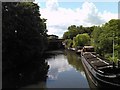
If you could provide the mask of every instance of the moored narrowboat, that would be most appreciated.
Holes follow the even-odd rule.
[[[75,49],[76,53],[80,55],[83,47],[82,46],[78,46],[75,48],[76,50]]]
[[[113,64],[105,59],[103,58],[102,58],[94,52],[94,47],[92,46],[84,46],[81,53],[81,58],[83,65],[84,66],[86,71],[87,71],[89,75],[88,75],[91,79],[93,83],[97,86],[104,87],[120,87],[120,67],[113,68]]]

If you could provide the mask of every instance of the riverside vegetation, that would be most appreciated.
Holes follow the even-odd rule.
[[[120,29],[119,31],[120,27],[120,19],[111,19],[110,21],[100,26],[97,26],[85,27],[81,25],[81,26],[72,25],[68,27],[68,31],[64,32],[63,37],[65,39],[64,43],[66,44],[66,48],[72,47],[74,48],[78,48],[76,47],[81,46],[83,47],[85,45],[91,45],[95,47],[95,51],[99,54],[107,59],[116,63],[117,63],[120,58]],[[114,61],[113,58],[113,39],[114,41],[114,45],[115,43],[114,48]]]
[[[48,65],[45,61],[45,59],[42,59],[42,57],[44,53],[47,48],[48,43],[47,40],[46,20],[46,19],[39,17],[41,16],[39,12],[39,6],[36,4],[32,2],[3,2],[2,5],[2,65],[3,83],[4,84],[5,80],[4,77],[8,74],[10,74],[7,72],[12,72],[15,70],[17,70],[17,72],[21,69],[20,68],[30,67],[34,67],[36,65],[29,66],[32,64],[28,65],[28,63],[33,62],[38,62],[39,60],[39,67],[41,68],[39,71],[40,76],[41,80],[45,78],[43,77],[46,77],[48,69]],[[4,85],[3,86],[4,89],[4,86],[6,87],[8,87]],[[19,74],[21,75],[21,73],[17,73]]]
[[[3,2],[2,5],[2,64],[3,88],[10,84],[11,83],[10,81],[9,83],[7,78],[6,80],[6,75],[15,70],[19,73],[17,73],[13,74],[19,74],[15,76],[21,75],[20,76],[20,83],[22,84],[23,81],[30,83],[35,77],[35,75],[33,79],[33,74],[38,75],[38,79],[42,80],[43,78],[44,80],[47,75],[48,69],[48,65],[43,57],[46,50],[48,50],[49,43],[46,26],[46,19],[40,17],[39,6],[36,4],[32,2]],[[112,47],[113,38],[113,34],[114,32],[114,37],[115,45],[114,50],[115,48],[115,57],[114,62],[117,62],[120,58],[120,53],[119,55],[120,49],[120,29],[119,31],[120,25],[120,20],[118,19],[113,19],[106,23],[101,26],[97,26],[87,27],[72,25],[68,27],[68,31],[64,33],[63,38],[64,40],[65,38],[66,47],[74,47],[88,45],[93,45],[95,48],[96,52],[108,59],[112,61],[112,53],[113,45]],[[24,70],[23,69],[24,73],[19,72],[20,68],[24,68],[27,67],[28,69]],[[24,76],[28,77],[28,78],[22,81],[21,77]],[[12,73],[10,78],[9,76],[9,80],[13,75]],[[29,75],[27,74],[31,73],[29,77],[27,75]],[[29,69],[30,66],[33,70]],[[34,72],[35,68],[37,72]],[[6,82],[8,82],[7,85],[6,86]],[[21,87],[21,85],[16,87]],[[12,88],[15,87],[14,85]],[[29,65],[27,64],[30,63]]]

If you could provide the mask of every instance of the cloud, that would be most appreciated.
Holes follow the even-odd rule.
[[[117,18],[118,17],[117,14],[114,14],[110,12],[106,11],[105,10],[102,14],[100,11],[99,12],[97,8],[93,3],[89,2],[84,2],[81,8],[79,7],[74,9],[68,8],[64,8],[60,7],[58,2],[56,1],[58,0],[47,0],[46,4],[46,8],[40,8],[40,12],[42,16],[40,17],[43,17],[47,19],[47,24],[48,34],[55,34],[59,36],[59,37],[63,37],[62,36],[65,31],[67,31],[68,26],[73,25],[73,24],[76,25],[90,26],[95,25],[100,25],[108,21],[113,18]]]
[[[58,0],[47,0],[46,4],[46,8],[52,11],[55,10],[57,10],[59,5],[57,1]]]
[[[49,64],[51,66],[49,72],[48,71],[48,76],[50,80],[56,80],[57,79],[59,74],[62,72],[71,70],[73,67],[70,65],[69,64],[67,61],[67,58],[63,56],[65,55],[59,55],[56,57],[60,57],[58,59],[54,58],[55,57],[51,58],[48,62],[48,66]]]
[[[93,25],[99,25],[106,22],[104,21],[106,20],[102,19],[102,17],[98,14],[98,10],[94,4],[92,3],[85,2],[82,7],[82,11],[87,13],[83,13],[88,16],[86,18],[85,21],[87,23],[89,23]]]
[[[110,12],[106,11],[102,12],[104,13],[100,13],[100,17],[101,15],[103,19],[107,22],[111,19],[118,19],[118,14],[114,14]]]
[[[35,0],[34,3],[38,4],[40,7],[41,5],[39,0]]]

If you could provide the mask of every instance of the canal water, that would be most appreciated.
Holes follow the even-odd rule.
[[[75,52],[66,50],[57,50],[55,51],[50,51],[45,54],[47,58],[46,57],[45,61],[49,66],[48,70],[47,75],[43,81],[41,81],[41,69],[39,60],[37,61],[32,62],[24,67],[23,68],[23,69],[15,71],[9,71],[9,73],[4,76],[2,82],[4,87],[7,88],[18,88],[15,90],[23,90],[23,88],[39,88],[44,90],[48,88],[91,88],[95,88],[91,81],[88,77],[84,69],[83,64],[82,64],[80,55],[77,55]]]
[[[46,62],[48,62],[49,68],[46,81],[42,82],[38,82],[37,84],[29,85],[25,87],[22,88],[45,88],[43,89],[48,88],[90,88],[90,87],[94,88],[94,86],[89,86],[91,85],[91,81],[87,81],[90,79],[87,79],[84,69],[83,65],[82,64],[80,56],[75,53],[74,52],[65,50],[66,51],[52,51],[47,53],[52,53],[52,56],[50,58],[46,59]]]

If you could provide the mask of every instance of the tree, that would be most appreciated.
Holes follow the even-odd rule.
[[[69,32],[67,30],[63,35],[63,39],[69,39]]]
[[[72,48],[73,42],[74,41],[70,39],[66,39],[64,42],[65,44],[65,48]]]
[[[93,31],[95,26],[89,27],[83,27],[82,25],[78,26],[74,25],[72,25],[68,27],[68,31],[66,31],[63,35],[63,39],[72,39],[73,41],[74,36],[75,38],[77,34],[89,33],[88,34],[90,37],[92,32]]]
[[[47,32],[46,27],[46,19],[42,19],[40,18],[39,7],[38,5],[32,2],[5,2],[3,3],[2,4],[2,30],[3,28],[2,35],[2,41],[3,45],[2,49],[3,61],[3,69],[5,69],[4,66],[5,68],[8,64],[11,67],[15,67],[26,62],[32,60],[30,59],[37,58],[38,56],[42,56],[42,55],[45,49],[47,44],[47,40],[46,33]],[[42,60],[41,62],[43,62]]]
[[[101,27],[99,26],[95,26],[93,31],[91,35],[91,43],[94,47],[96,52],[99,53],[101,52],[99,42],[101,41],[98,39],[100,35],[103,31]]]
[[[117,62],[117,59],[119,59],[119,55],[120,45],[119,40],[120,32],[119,28],[120,20],[118,19],[113,19],[111,20],[107,23],[106,23],[100,27],[100,26],[94,28],[94,31],[92,33],[92,42],[95,47],[97,52],[102,55],[106,58],[107,58],[111,60],[113,56],[112,57],[113,53],[112,55],[113,51],[113,39],[115,44],[114,46],[116,47],[114,47],[115,53],[115,61],[113,62]]]
[[[70,39],[74,39],[72,38],[75,37],[78,33],[77,26],[73,25],[72,25],[68,27],[69,34],[68,38]]]
[[[86,33],[82,34],[78,34],[73,40],[73,47],[80,46],[89,45],[90,41],[90,36]]]

